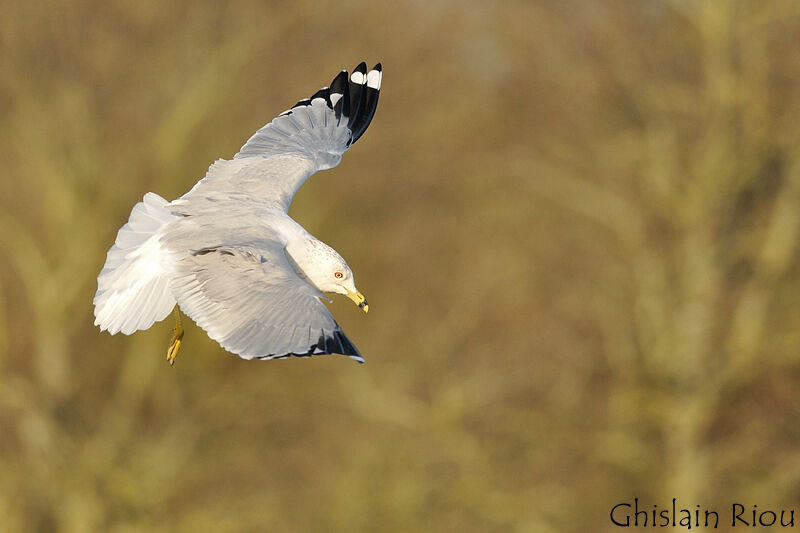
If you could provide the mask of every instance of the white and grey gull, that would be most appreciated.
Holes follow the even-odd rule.
[[[340,71],[331,84],[299,102],[257,131],[231,160],[217,160],[191,190],[171,203],[151,191],[134,207],[126,224],[120,229],[98,278],[98,287],[94,300],[96,325],[110,333],[132,334],[166,318],[174,308],[176,324],[166,358],[173,364],[183,338],[179,308],[224,348],[245,359],[269,359],[339,353],[363,363],[363,358],[321,301],[326,293],[345,294],[365,312],[369,310],[366,299],[356,288],[352,271],[340,254],[313,236],[287,214],[296,191],[314,173],[337,166],[343,153],[367,130],[376,110],[383,73],[380,63],[368,71],[363,61],[350,73]]]

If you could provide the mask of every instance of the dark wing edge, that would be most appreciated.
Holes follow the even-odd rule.
[[[303,353],[297,353],[271,354],[260,356],[255,356],[254,359],[264,360],[281,359],[286,359],[290,357],[307,357],[321,355],[335,354],[348,356],[355,361],[362,364],[365,362],[359,351],[346,335],[337,323],[334,330],[322,330],[320,335],[316,342],[310,346],[308,351]]]
[[[382,66],[380,62],[367,72],[366,63],[361,62],[349,76],[346,70],[340,71],[328,87],[322,88],[308,98],[302,99],[289,109],[278,115],[274,120],[257,131],[233,158],[254,157],[289,151],[307,152],[312,151],[328,152],[340,155],[363,135],[375,114],[382,80]],[[323,158],[322,167],[329,168]]]
[[[351,91],[354,87],[358,91],[359,105],[355,107],[355,110],[349,118],[348,126],[352,133],[351,145],[357,141],[363,134],[369,125],[376,111],[382,79],[382,67],[381,63],[376,64],[367,74],[366,66],[363,62],[356,67],[351,77],[350,84]]]

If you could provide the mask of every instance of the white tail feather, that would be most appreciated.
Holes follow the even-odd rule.
[[[128,221],[119,231],[114,246],[109,250],[105,264],[98,277],[98,289],[94,299],[96,324],[113,335],[119,332],[130,334],[138,330],[148,329],[153,323],[164,319],[176,304],[169,287],[167,275],[161,264],[162,250],[158,240],[161,228],[175,218],[166,207],[168,201],[153,193],[147,193],[142,202],[135,204]]]

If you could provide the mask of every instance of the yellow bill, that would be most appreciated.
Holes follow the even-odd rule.
[[[368,313],[369,308],[368,303],[365,297],[358,291],[353,292],[348,290],[347,295],[356,305],[366,313]]]

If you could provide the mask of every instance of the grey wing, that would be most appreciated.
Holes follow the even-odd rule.
[[[207,197],[241,194],[275,203],[286,212],[295,193],[306,180],[317,171],[332,168],[340,162],[342,154],[366,131],[376,110],[382,77],[382,68],[380,63],[367,73],[366,66],[362,61],[354,70],[349,80],[347,71],[340,72],[328,87],[322,88],[309,98],[303,99],[256,132],[242,147],[232,161],[220,160],[211,166],[206,176],[188,193],[177,202],[187,203],[198,196]]]
[[[246,359],[269,359],[337,353],[349,356],[360,363],[363,358],[335,321],[327,308],[320,300],[322,293],[298,277],[289,263],[280,242],[262,241],[247,245],[207,247],[174,257],[175,272],[169,285],[180,308],[225,349]]]

